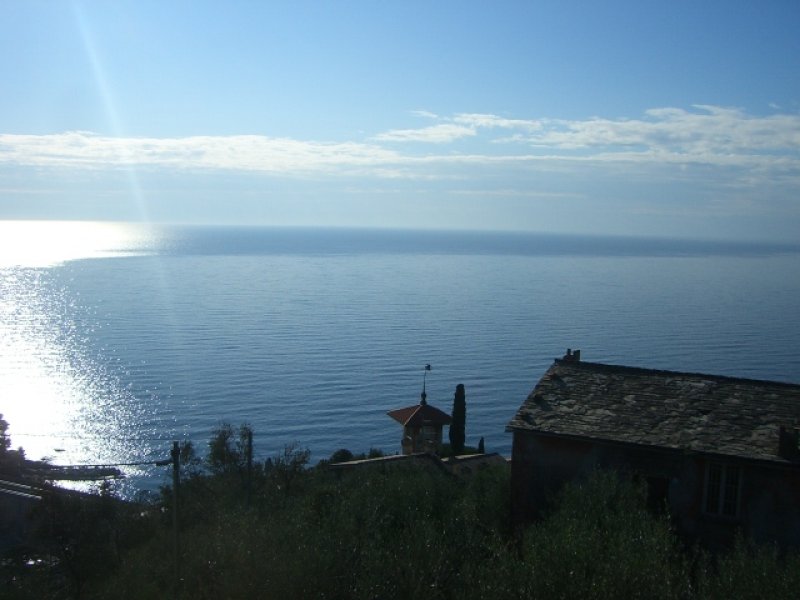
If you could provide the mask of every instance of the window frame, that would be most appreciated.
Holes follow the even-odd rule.
[[[719,519],[730,520],[736,520],[740,518],[742,513],[742,491],[743,469],[740,465],[731,464],[715,461],[708,461],[705,466],[702,505],[703,514]],[[733,501],[733,512],[727,509],[726,505]],[[731,489],[735,484],[735,490],[731,497]],[[731,480],[736,477],[735,483],[731,484]],[[713,480],[718,476],[718,482]]]
[[[423,424],[420,430],[421,437],[426,440],[430,440],[434,441],[438,439],[438,431],[436,426],[428,424]]]

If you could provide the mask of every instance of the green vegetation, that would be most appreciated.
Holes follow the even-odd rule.
[[[4,562],[5,596],[14,598],[365,598],[424,598],[466,600],[473,598],[664,598],[795,597],[800,585],[800,558],[794,555],[780,557],[771,549],[749,547],[742,540],[729,554],[713,558],[699,551],[685,549],[671,530],[669,518],[652,516],[645,508],[645,490],[610,473],[598,473],[583,483],[568,486],[554,502],[548,517],[518,533],[511,529],[508,468],[487,468],[464,480],[426,466],[377,466],[348,471],[308,467],[309,452],[293,444],[268,461],[247,468],[247,426],[216,430],[205,459],[199,460],[190,446],[182,448],[184,467],[179,506],[180,543],[179,582],[173,558],[173,496],[168,488],[146,506],[120,502],[105,494],[92,503],[85,499],[44,505],[38,517],[46,526],[40,538],[49,558],[38,569]],[[331,461],[353,455],[347,451],[337,451]]]
[[[24,451],[21,447],[16,450],[11,450],[11,440],[7,433],[10,424],[3,418],[3,414],[0,414],[0,472],[7,473],[14,473],[20,469],[25,460],[25,455]]]
[[[464,384],[458,384],[455,392],[452,412],[451,416],[452,420],[449,429],[449,437],[450,445],[455,455],[461,454],[464,450],[465,440],[466,408],[465,389]]]
[[[455,456],[460,456],[471,455],[480,453],[477,447],[469,446],[463,446],[459,452],[454,451],[450,444],[444,442],[439,450],[438,455],[441,458],[447,458]]]
[[[3,419],[3,415],[0,413],[0,455],[4,455],[10,447],[11,441],[7,434],[7,431],[9,426],[8,422]]]
[[[327,461],[321,461],[321,466],[326,463],[334,464],[358,460],[373,459],[385,456],[382,450],[375,448],[370,448],[367,453],[354,454],[347,449],[342,448],[334,452]]]

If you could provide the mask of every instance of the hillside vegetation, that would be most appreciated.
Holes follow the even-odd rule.
[[[43,526],[38,548],[39,566],[29,566],[34,548],[24,560],[4,562],[5,596],[15,598],[334,598],[381,599],[562,598],[790,598],[800,589],[800,560],[794,555],[779,557],[773,549],[752,548],[741,542],[726,555],[715,558],[683,545],[673,533],[667,516],[656,517],[645,511],[645,491],[608,473],[597,473],[589,481],[569,486],[554,500],[550,516],[520,532],[511,531],[508,468],[488,468],[463,481],[437,469],[419,467],[371,468],[337,474],[323,465],[307,469],[308,452],[293,446],[248,473],[242,431],[222,428],[216,432],[203,461],[196,458],[191,448],[184,448],[179,510],[179,562],[175,570],[172,492],[168,488],[147,504],[123,503],[106,494],[92,501],[73,499],[47,500],[38,512]]]

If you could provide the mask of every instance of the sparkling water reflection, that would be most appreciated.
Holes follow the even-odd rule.
[[[587,360],[789,381],[800,381],[800,360],[794,348],[800,336],[800,266],[797,249],[651,245],[523,236],[270,230],[163,229],[111,224],[0,223],[0,410],[11,425],[12,440],[34,458],[46,456],[61,464],[126,462],[165,458],[171,439],[189,439],[202,448],[212,428],[222,420],[254,425],[257,458],[264,458],[292,440],[310,446],[316,460],[338,448],[398,450],[399,432],[385,411],[417,401],[424,363],[434,364],[428,383],[429,401],[448,412],[456,382],[467,385],[467,441],[485,436],[488,449],[509,453],[511,440],[502,428],[551,360],[568,346],[581,347]],[[165,480],[157,469],[125,467],[132,483],[154,487]]]
[[[78,464],[116,462],[139,454],[140,449],[127,442],[138,404],[120,381],[91,358],[87,348],[91,341],[76,326],[76,316],[84,309],[76,296],[55,277],[52,267],[76,260],[140,255],[154,248],[154,231],[142,226],[112,223],[0,221],[0,400],[0,410],[9,423],[13,443],[24,448],[29,459],[47,459],[56,464]],[[135,476],[136,468],[128,471]]]
[[[88,455],[100,460],[118,461],[120,454],[120,433],[130,419],[130,408],[136,405],[113,378],[87,358],[85,347],[87,340],[76,334],[74,320],[63,317],[75,309],[74,300],[53,284],[48,272],[35,269],[16,268],[2,272],[2,298],[0,304],[0,396],[5,417],[10,423],[14,443],[22,445],[30,458],[48,458],[58,463],[84,463]]]

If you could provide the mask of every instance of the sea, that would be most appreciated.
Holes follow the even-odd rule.
[[[312,464],[343,447],[357,453],[377,447],[390,454],[400,452],[401,427],[386,412],[418,403],[424,384],[429,403],[450,414],[457,383],[466,387],[468,446],[484,438],[486,451],[510,455],[511,437],[505,427],[552,361],[572,348],[586,361],[800,383],[800,244],[707,241],[496,232],[162,226],[118,223],[0,221],[0,407],[14,447],[23,446],[28,457],[65,465],[119,465],[127,477],[116,484],[120,494],[129,495],[169,483],[169,469],[154,463],[169,457],[172,441],[191,441],[202,455],[213,430],[226,423],[253,427],[255,460],[264,461],[291,444],[310,449]]]

